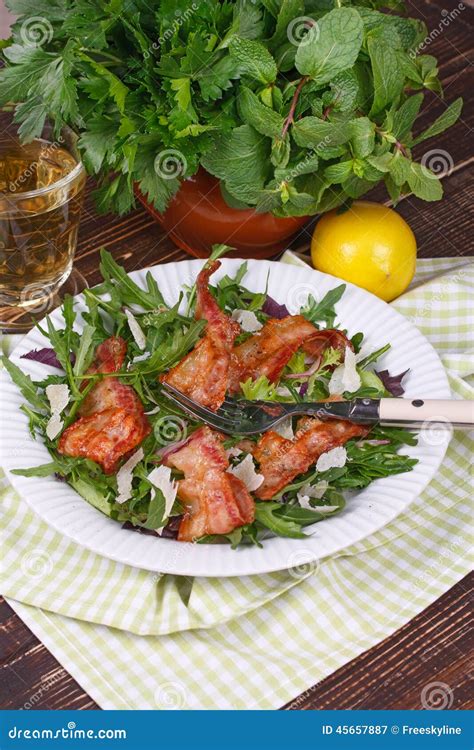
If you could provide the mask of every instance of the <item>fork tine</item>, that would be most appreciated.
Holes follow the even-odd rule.
[[[219,429],[229,428],[233,427],[233,420],[227,417],[219,415],[204,407],[173,387],[166,384],[162,384],[162,390],[165,395],[190,415],[207,423]]]

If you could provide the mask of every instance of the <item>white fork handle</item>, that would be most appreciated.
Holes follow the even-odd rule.
[[[474,401],[458,400],[445,400],[382,398],[380,402],[379,418],[382,425],[395,425],[431,428],[434,423],[443,423],[454,427],[468,429],[474,427]]]

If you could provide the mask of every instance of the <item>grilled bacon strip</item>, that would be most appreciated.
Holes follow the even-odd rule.
[[[253,452],[254,457],[259,464],[259,473],[264,475],[264,481],[256,491],[258,499],[268,500],[273,497],[297,476],[307,471],[316,461],[320,455],[336,447],[342,446],[352,438],[365,435],[368,431],[367,427],[340,420],[333,420],[324,422],[308,417],[300,420],[297,433],[294,440],[289,440],[272,431],[266,432],[258,442]]]
[[[240,383],[250,378],[254,381],[264,374],[272,384],[278,380],[283,370],[293,355],[309,337],[317,333],[317,329],[301,315],[290,316],[280,319],[271,319],[266,322],[263,328],[233,350],[231,369],[229,375],[229,393],[237,393],[240,389]]]
[[[335,349],[344,355],[346,346],[353,350],[352,343],[343,332],[336,329],[317,330],[305,340],[302,346],[304,351],[314,362],[319,364],[321,362],[324,352],[329,348]]]
[[[209,278],[221,265],[218,260],[206,265],[196,278],[197,294],[196,319],[205,319],[207,323],[205,335],[188,355],[167,373],[161,377],[161,381],[170,384],[200,404],[216,411],[224,400],[226,394],[232,347],[236,336],[240,333],[240,326],[229,318],[220,308],[208,288]]]
[[[140,444],[150,432],[151,428],[138,395],[133,388],[120,382],[114,377],[108,377],[98,382],[86,397],[79,410],[80,418],[67,428],[61,436],[58,445],[58,451],[65,455],[76,457],[88,458],[98,463],[106,474],[114,473],[117,469],[121,458]],[[119,371],[123,364],[126,353],[126,342],[119,337],[111,337],[97,347],[94,361],[88,370],[90,374],[102,373],[107,374]]]
[[[179,526],[178,540],[191,542],[203,536],[211,534],[225,534],[254,520],[255,508],[253,499],[242,481],[228,472],[229,463],[223,445],[223,436],[207,427],[202,427],[195,432],[187,443],[175,452],[167,455],[165,461],[166,465],[173,467],[184,473],[184,478],[178,482],[178,497],[187,510]]]

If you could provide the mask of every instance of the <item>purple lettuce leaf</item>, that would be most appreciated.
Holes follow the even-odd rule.
[[[21,356],[23,358],[35,361],[60,369],[62,369],[62,367],[58,360],[53,348],[42,348],[33,350]]]
[[[375,370],[375,374],[379,377],[387,391],[392,395],[397,397],[401,396],[405,393],[405,389],[402,385],[402,381],[404,377],[409,371],[409,369],[397,375],[391,375],[388,370],[376,371]]]
[[[62,370],[62,366],[56,356],[54,349],[47,347],[33,350],[25,354],[20,357],[38,362]],[[74,365],[75,359],[74,353],[71,353],[70,357],[72,366]]]
[[[282,319],[288,316],[289,312],[286,306],[278,303],[271,297],[268,294],[262,308],[262,312],[263,312],[273,318]]]
[[[308,389],[308,381],[305,381],[301,386],[299,391],[299,395],[303,398],[306,394]]]

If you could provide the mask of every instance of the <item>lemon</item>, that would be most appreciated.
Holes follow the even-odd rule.
[[[347,211],[339,214],[335,211],[328,212],[318,221],[313,234],[311,245],[311,254],[314,267],[319,270],[333,275],[364,288],[386,301],[391,301],[405,291],[414,276],[416,264],[416,240],[413,232],[405,220],[392,209],[380,204],[363,201],[355,201]]]

